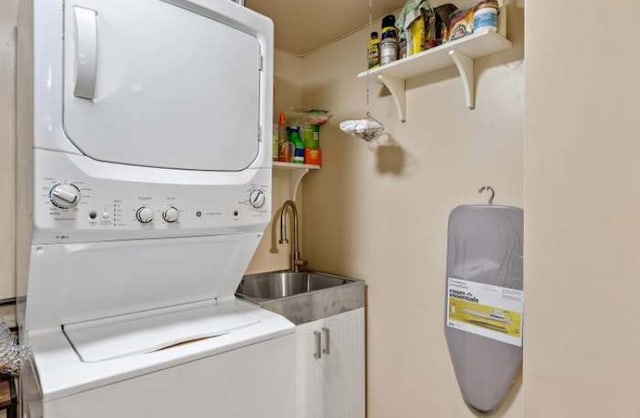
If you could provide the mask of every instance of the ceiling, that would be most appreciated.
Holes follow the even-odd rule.
[[[271,18],[275,24],[275,47],[297,55],[304,55],[321,47],[341,38],[345,35],[365,26],[369,23],[369,0],[246,0],[246,6],[258,12]],[[374,19],[385,15],[398,9],[404,5],[405,0],[373,0],[373,15]]]

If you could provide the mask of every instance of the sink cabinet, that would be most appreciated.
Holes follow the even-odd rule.
[[[365,281],[319,272],[302,272],[278,271],[245,276],[238,288],[236,295],[265,309],[283,316],[296,325],[296,367],[297,371],[296,402],[296,418],[365,418]]]
[[[297,418],[365,418],[365,324],[364,307],[354,310],[300,325],[296,329],[297,351],[297,391],[296,404]]]

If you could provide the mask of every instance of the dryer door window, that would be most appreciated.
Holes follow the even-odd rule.
[[[247,168],[256,158],[259,152],[260,76],[259,60],[260,46],[257,38],[212,17],[207,17],[160,0],[65,0],[64,125],[69,140],[87,156],[101,161],[144,166],[197,170],[238,171]]]

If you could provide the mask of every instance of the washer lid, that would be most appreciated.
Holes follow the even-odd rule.
[[[260,80],[260,45],[257,38],[235,27],[232,19],[207,10],[208,17],[159,0],[65,0],[64,79],[64,126],[68,138],[82,153],[97,160],[125,164],[167,168],[219,171],[240,171],[251,165],[259,153]]]
[[[82,361],[88,363],[94,363],[137,354],[150,353],[182,344],[219,336],[258,323],[258,319],[248,313],[237,310],[234,304],[218,304],[214,302],[206,302],[193,306],[176,308],[119,317],[62,326],[64,333]]]

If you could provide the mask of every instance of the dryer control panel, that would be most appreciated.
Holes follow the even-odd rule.
[[[180,173],[180,176],[193,177],[193,184],[185,184],[183,178],[156,182],[112,179],[106,180],[73,169],[66,175],[50,175],[40,172],[35,180],[34,201],[34,218],[36,235],[41,243],[84,241],[94,239],[117,239],[238,233],[251,231],[262,232],[270,217],[271,169],[259,169],[241,173],[222,173],[223,179],[215,179],[215,173]],[[130,167],[134,171],[154,170],[148,168]],[[65,158],[64,154],[58,153],[50,158]],[[57,164],[56,174],[60,172],[60,167],[70,164]],[[208,175],[212,184],[204,184]],[[172,179],[170,169],[165,172]],[[248,182],[238,181],[247,178]],[[129,167],[120,167],[126,171]]]

